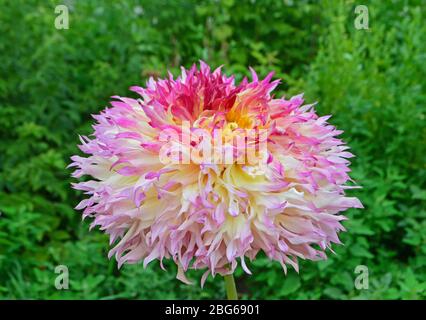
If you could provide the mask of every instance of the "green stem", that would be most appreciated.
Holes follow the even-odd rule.
[[[224,276],[226,292],[227,294],[227,299],[230,300],[238,300],[238,297],[235,283],[234,279],[233,274],[229,274]]]

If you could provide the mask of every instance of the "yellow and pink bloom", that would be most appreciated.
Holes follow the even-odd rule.
[[[288,264],[298,270],[298,258],[314,260],[326,259],[326,250],[333,243],[339,243],[338,232],[345,230],[340,222],[346,218],[339,213],[350,208],[361,208],[362,204],[357,198],[345,196],[345,190],[354,187],[348,186],[349,158],[353,156],[338,135],[342,132],[326,122],[330,116],[318,117],[312,105],[304,105],[302,94],[288,99],[274,97],[271,93],[280,81],[272,81],[272,73],[261,81],[252,69],[252,82],[245,79],[239,84],[222,73],[220,68],[213,71],[202,61],[199,70],[195,65],[175,79],[171,75],[166,79],[148,81],[146,88],[131,87],[141,97],[137,99],[115,96],[110,106],[94,117],[97,121],[92,138],[82,137],[80,148],[88,157],[72,156],[73,177],[90,176],[90,180],[73,184],[74,188],[85,192],[89,196],[75,208],[84,209],[83,216],[93,218],[92,227],[98,226],[110,236],[110,243],[114,245],[109,254],[116,257],[119,265],[143,261],[144,266],[155,260],[172,259],[178,266],[178,278],[188,283],[185,273],[188,269],[206,269],[202,279],[203,284],[209,274],[232,274],[239,263],[246,273],[251,273],[245,259],[253,260],[261,250],[271,259],[280,263],[285,272]],[[243,136],[244,144],[234,143]],[[211,156],[206,158],[206,149]]]

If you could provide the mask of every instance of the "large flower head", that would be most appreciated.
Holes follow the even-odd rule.
[[[76,209],[84,209],[83,216],[93,218],[92,226],[98,226],[108,234],[113,245],[108,256],[115,256],[119,265],[143,261],[144,266],[154,260],[172,259],[178,265],[178,278],[188,283],[185,273],[189,268],[206,270],[201,282],[210,274],[231,274],[240,263],[245,272],[250,273],[245,259],[253,260],[260,251],[281,264],[285,271],[288,264],[298,269],[298,258],[314,260],[326,258],[325,250],[333,243],[339,243],[338,232],[344,229],[341,223],[345,218],[340,212],[352,207],[363,207],[357,198],[345,196],[346,183],[349,179],[348,158],[352,157],[343,142],[336,137],[342,132],[327,123],[329,116],[318,117],[311,105],[305,105],[301,94],[290,99],[276,98],[270,94],[280,81],[272,81],[272,73],[261,81],[252,69],[252,82],[245,79],[239,84],[235,84],[234,78],[223,75],[220,68],[213,71],[202,61],[199,70],[195,65],[189,70],[182,69],[180,77],[148,81],[146,88],[131,87],[141,97],[137,99],[114,96],[110,106],[94,117],[97,121],[92,137],[81,137],[81,149],[88,157],[73,156],[74,177],[91,176],[90,180],[74,184],[74,188],[84,191],[89,196],[78,205]]]

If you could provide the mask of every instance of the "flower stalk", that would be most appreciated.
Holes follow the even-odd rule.
[[[227,295],[227,299],[230,300],[238,300],[238,296],[234,279],[233,274],[228,274],[230,275],[224,275],[225,285]]]

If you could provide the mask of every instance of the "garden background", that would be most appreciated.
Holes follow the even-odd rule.
[[[92,121],[91,115],[106,107],[111,95],[134,95],[127,90],[131,85],[143,85],[149,76],[165,76],[168,69],[177,74],[180,65],[188,67],[202,58],[214,68],[224,63],[225,74],[235,73],[238,79],[249,75],[248,66],[252,66],[263,77],[272,69],[283,80],[278,93],[289,95],[304,92],[307,102],[318,101],[317,111],[320,115],[333,114],[330,122],[345,131],[342,136],[357,156],[352,163],[352,176],[363,188],[349,193],[360,198],[366,209],[348,211],[347,232],[341,235],[344,246],[333,246],[337,254],[322,262],[302,261],[299,275],[292,269],[285,277],[280,265],[262,257],[251,264],[252,277],[237,270],[237,285],[243,299],[424,299],[426,295],[426,146],[426,24],[426,2],[421,0],[321,1],[296,0],[208,1],[102,1],[0,0],[0,299],[94,299],[225,298],[222,278],[209,278],[203,290],[198,286],[199,272],[189,271],[189,276],[197,284],[188,286],[175,279],[176,270],[170,262],[165,273],[155,261],[145,269],[140,265],[127,265],[118,271],[115,260],[107,260],[108,238],[99,231],[88,232],[89,221],[81,222],[81,213],[72,209],[84,196],[70,187],[69,157],[77,152],[78,134],[90,134]],[[369,12],[369,30],[358,30],[354,27],[355,7],[359,4],[367,5]],[[59,3],[69,6],[69,30],[55,29],[55,8]],[[356,265],[366,265],[369,271],[369,290],[357,290],[354,286]],[[68,266],[70,281],[68,290],[55,290],[56,265]]]

